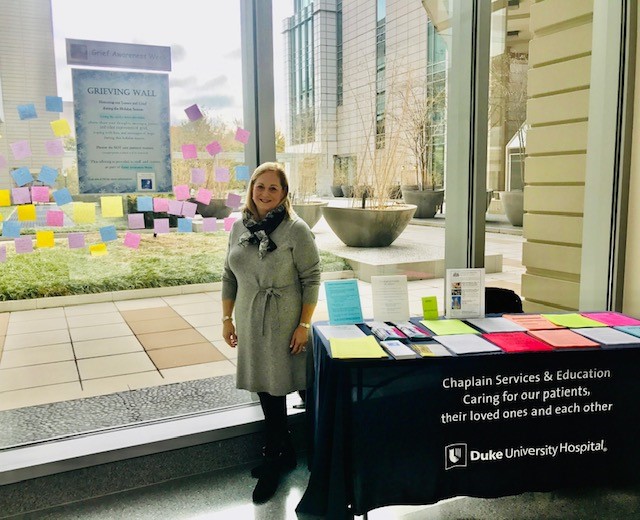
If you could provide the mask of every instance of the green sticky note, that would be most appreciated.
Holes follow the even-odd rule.
[[[423,319],[427,320],[433,320],[438,318],[438,311],[437,300],[436,296],[427,296],[422,298]]]

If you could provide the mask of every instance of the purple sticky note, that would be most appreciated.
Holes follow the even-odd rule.
[[[162,198],[154,198],[153,201],[153,211],[156,212],[167,212],[169,208],[169,203],[168,199]]]
[[[142,213],[132,213],[128,215],[128,227],[131,229],[145,229],[144,214]]]
[[[36,202],[49,203],[49,188],[46,186],[34,186],[31,188],[32,202]]]
[[[59,112],[57,113],[63,112],[63,101],[61,97],[57,96],[45,96],[45,105],[46,111],[53,112]]]
[[[230,178],[229,170],[228,168],[220,167],[216,167],[215,170],[215,180],[219,182],[228,182]]]
[[[222,147],[218,141],[214,141],[210,143],[205,147],[205,148],[210,155],[213,156],[221,152],[222,152]]]
[[[53,197],[55,201],[58,206],[62,206],[72,202],[72,197],[68,188],[63,188],[53,192]]]
[[[182,145],[182,150],[183,158],[186,159],[195,159],[198,157],[197,146],[194,144],[184,144],[186,145]]]
[[[176,200],[170,199],[168,201],[168,208],[167,213],[171,215],[181,215],[182,213],[182,209],[183,203],[184,202]]]
[[[19,188],[12,188],[12,198],[14,204],[31,204],[31,196],[30,191],[28,187],[21,187]]]
[[[192,168],[191,171],[191,182],[194,184],[203,184],[205,181],[205,170],[201,168]]]
[[[187,116],[190,121],[195,121],[202,118],[204,116],[203,115],[197,104],[193,104],[185,109],[185,112]]]
[[[201,203],[207,205],[211,202],[212,196],[212,192],[209,190],[202,188],[200,188],[198,192],[196,197],[196,201]]]
[[[231,193],[229,193],[226,200],[225,204],[226,206],[234,209],[238,208],[241,204],[241,196],[237,194]]]
[[[1,247],[0,245],[0,263],[2,263],[6,262],[6,246],[2,245]]]
[[[190,191],[188,185],[184,184],[185,185],[178,185],[173,187],[173,191],[175,196],[177,200],[182,201],[188,199],[190,196]]]
[[[16,253],[20,254],[29,253],[33,253],[34,250],[33,245],[33,241],[31,237],[25,236],[26,237],[14,238],[14,242]]]
[[[25,104],[23,105],[17,105],[17,108],[19,115],[20,120],[34,119],[38,117],[36,111],[34,104]]]
[[[45,148],[49,156],[54,157],[63,156],[65,151],[64,150],[63,139],[55,139],[51,140],[45,141]]]
[[[248,143],[250,136],[250,132],[246,130],[238,127],[235,136],[235,140],[236,140],[246,145]]]
[[[18,186],[20,187],[33,181],[34,179],[30,171],[27,167],[22,167],[16,169],[11,172],[11,175]]]
[[[0,169],[4,169],[6,168],[8,163],[6,158],[4,155],[0,154]]]
[[[207,217],[202,219],[202,226],[203,232],[214,232],[218,230],[217,219],[214,217]]]
[[[224,230],[227,231],[231,231],[231,230],[233,223],[238,219],[235,217],[227,217],[225,218],[224,219]]]
[[[28,140],[21,140],[10,144],[13,155],[16,160],[19,160],[30,157],[32,154],[30,145]]]
[[[85,233],[68,233],[68,245],[70,249],[76,249],[85,247]]]
[[[141,239],[141,235],[136,233],[128,232],[126,232],[124,239],[124,244],[127,248],[128,247],[135,249],[138,249]]]
[[[159,234],[165,233],[169,233],[169,219],[167,218],[160,218],[154,220],[154,233]]]
[[[182,214],[183,216],[191,218],[195,217],[196,212],[197,208],[197,204],[192,202],[186,201],[184,203],[183,201]]]
[[[46,214],[46,222],[47,226],[56,227],[62,227],[64,222],[64,212],[59,210],[48,210]]]

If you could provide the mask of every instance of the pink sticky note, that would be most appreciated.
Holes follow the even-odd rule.
[[[29,142],[26,140],[21,140],[23,141],[18,141],[10,144],[11,149],[15,159],[20,160],[31,156],[32,154]]]
[[[64,147],[62,139],[55,139],[51,140],[45,141],[45,148],[48,155],[52,157],[63,156],[64,154]]]
[[[48,210],[46,214],[46,222],[47,226],[56,227],[62,227],[64,222],[64,212],[57,210]]]
[[[141,235],[136,233],[128,232],[126,232],[124,239],[124,244],[127,248],[128,247],[135,249],[138,249],[141,239]]]
[[[211,202],[212,196],[212,192],[209,190],[202,188],[198,191],[196,198],[196,202],[197,201],[203,204],[207,205]]]
[[[14,204],[31,204],[31,195],[30,191],[28,187],[21,187],[19,188],[12,188],[12,198]]]
[[[216,167],[215,170],[215,180],[219,182],[228,182],[230,178],[229,168],[220,167]]]
[[[177,200],[182,201],[188,199],[190,195],[190,191],[188,185],[184,184],[186,185],[178,185],[173,187],[173,191],[175,196]]]
[[[153,208],[154,212],[167,212],[169,208],[169,204],[168,199],[162,198],[154,198],[153,201]]]
[[[238,219],[235,217],[227,217],[225,218],[224,219],[224,230],[227,231],[231,231],[231,230],[233,223]]]
[[[132,213],[128,215],[128,227],[131,229],[145,229],[144,214],[142,213]]]
[[[196,159],[198,155],[197,150],[197,148],[195,144],[184,144],[186,145],[182,145],[182,150],[183,158],[186,159]]]
[[[0,169],[4,169],[6,168],[8,163],[7,160],[4,155],[0,154]]]
[[[195,168],[191,169],[191,182],[194,184],[203,184],[205,181],[205,170],[200,168]]]
[[[32,238],[27,236],[28,237],[24,237],[16,238],[14,240],[15,249],[17,254],[31,253],[34,251]]]
[[[237,194],[231,193],[229,193],[226,200],[225,205],[234,209],[238,208],[241,204],[241,196]]]
[[[170,199],[168,208],[167,213],[171,215],[180,215],[182,214],[182,210],[183,202],[181,201]]]
[[[49,188],[46,186],[33,186],[31,189],[32,202],[38,202],[49,203]]]
[[[205,148],[210,155],[213,156],[221,152],[222,152],[222,147],[218,141],[214,141],[210,143],[205,147]]]
[[[167,218],[160,218],[154,220],[154,231],[156,234],[169,233],[169,219]]]
[[[0,263],[2,263],[6,262],[6,246],[2,245],[1,247],[0,245]]]
[[[203,232],[214,232],[218,230],[217,219],[214,217],[205,217],[207,218],[203,218],[203,224],[202,229],[203,227]]]
[[[85,237],[84,233],[68,233],[68,245],[70,249],[85,248]]]
[[[246,130],[238,127],[235,135],[235,139],[240,142],[246,145],[248,143],[250,135],[250,132]]]
[[[202,118],[204,116],[203,115],[197,104],[193,104],[185,109],[185,112],[187,116],[190,121],[195,121]]]
[[[182,212],[182,216],[190,218],[194,218],[196,213],[197,208],[197,204],[192,202],[186,201],[184,203],[183,201]]]

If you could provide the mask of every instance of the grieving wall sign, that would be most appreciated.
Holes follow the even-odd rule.
[[[124,193],[140,191],[140,176],[151,183],[152,189],[145,185],[145,191],[171,192],[171,178],[168,74],[72,69],[78,164],[79,188],[81,193]]]

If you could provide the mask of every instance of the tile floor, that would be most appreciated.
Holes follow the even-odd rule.
[[[198,293],[0,313],[0,410],[6,410],[223,375],[234,374],[237,354],[222,341],[220,291]],[[493,233],[487,235],[487,252],[503,254],[503,272],[486,275],[486,285],[504,287],[520,291],[522,236]],[[421,314],[421,296],[436,295],[442,309],[443,279],[409,281],[410,310],[413,315]],[[444,242],[444,229],[424,227],[409,232],[419,233],[421,241]],[[371,285],[359,280],[360,292],[364,316],[372,316]],[[313,320],[328,320],[326,302],[321,290],[321,298]],[[327,229],[314,229],[320,245]]]

